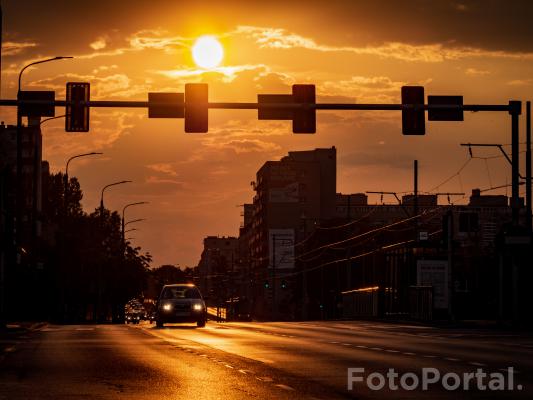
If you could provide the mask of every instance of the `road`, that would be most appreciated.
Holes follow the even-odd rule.
[[[210,323],[202,330],[190,325],[172,325],[159,330],[150,324],[130,325],[47,325],[37,330],[1,338],[0,343],[0,399],[295,399],[390,398],[394,399],[533,398],[533,335],[489,330],[462,330],[367,322],[306,322],[302,323]],[[424,367],[438,369],[440,374],[474,372],[479,369],[492,374],[513,366],[514,391],[458,390],[451,392],[444,390],[440,385],[430,386],[428,390],[372,390],[362,382],[354,383],[352,390],[348,390],[348,368],[365,368],[364,377],[373,372],[386,374],[390,367],[399,373],[413,372],[419,375]]]

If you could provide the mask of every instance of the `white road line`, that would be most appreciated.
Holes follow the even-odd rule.
[[[234,367],[228,364],[225,364],[225,368],[226,367],[230,369],[234,369]]]
[[[241,369],[237,371],[239,372],[246,375],[247,373],[245,370]]]
[[[381,351],[384,349],[377,347],[371,347],[370,349],[372,350]]]
[[[275,386],[285,390],[291,391],[295,391],[295,389],[289,386],[282,384],[276,384]]]
[[[394,350],[389,349],[385,350],[386,352],[393,353],[399,353],[399,352],[398,350]]]
[[[369,347],[362,345],[356,345],[357,348],[361,348],[365,349]]]
[[[404,354],[402,355],[414,356],[417,354],[415,353],[409,352],[405,352],[401,354]]]
[[[446,359],[444,360],[450,361],[457,362],[462,360],[455,358],[447,357],[443,359]]]
[[[486,364],[477,362],[469,362],[470,366],[471,365],[482,367],[486,366]]]
[[[13,346],[9,347],[6,347],[4,350],[4,352],[8,353],[10,352],[14,352],[16,348]]]
[[[351,344],[349,343],[342,343],[343,346],[351,346]]]
[[[437,358],[437,356],[433,355],[423,355],[423,357],[428,358]]]

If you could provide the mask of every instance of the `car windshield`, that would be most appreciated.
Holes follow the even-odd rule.
[[[178,286],[174,287],[168,287],[164,289],[162,296],[163,299],[200,299],[201,297],[199,290],[195,287],[185,286]]]

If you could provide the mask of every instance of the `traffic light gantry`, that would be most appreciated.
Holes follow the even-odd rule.
[[[185,84],[185,93],[152,92],[148,94],[148,101],[122,101],[90,100],[90,84],[86,82],[68,82],[66,86],[66,100],[55,100],[55,91],[21,91],[19,98],[15,100],[0,100],[0,106],[19,106],[24,116],[54,116],[54,107],[66,107],[65,131],[69,132],[89,132],[89,112],[91,107],[140,108],[147,108],[149,118],[183,118],[185,122],[185,133],[208,133],[208,109],[243,109],[258,110],[258,120],[291,120],[293,133],[311,134],[316,132],[316,110],[368,110],[402,111],[402,131],[404,135],[422,135],[426,133],[425,121],[427,112],[429,121],[462,121],[464,111],[506,111],[512,114],[520,111],[516,107],[516,102],[500,105],[463,105],[463,96],[428,96],[425,104],[424,86],[405,86],[401,88],[401,103],[395,104],[325,103],[317,103],[315,84],[292,84],[292,94],[259,94],[256,102],[210,102],[208,98],[208,84],[196,83]]]

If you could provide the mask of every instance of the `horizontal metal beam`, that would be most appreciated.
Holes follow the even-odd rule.
[[[508,104],[486,104],[482,105],[476,104],[455,105],[427,104],[423,105],[405,104],[369,104],[347,103],[318,103],[314,104],[300,103],[267,103],[245,102],[208,102],[207,107],[211,109],[251,109],[255,110],[261,108],[267,109],[271,108],[296,109],[337,110],[355,110],[398,111],[414,109],[434,110],[443,109],[456,109],[475,112],[482,111],[501,111],[510,112],[514,109]],[[168,106],[168,103],[159,103],[144,101],[139,101],[93,100],[86,102],[68,102],[64,100],[56,100],[52,102],[35,100],[19,101],[15,99],[0,99],[0,106],[16,106],[21,104],[44,105],[48,105],[52,104],[56,107],[64,107],[67,105],[82,105],[92,107],[105,108],[109,107],[126,108],[144,108],[162,106],[160,107]],[[176,103],[177,106],[186,106],[186,103]]]

